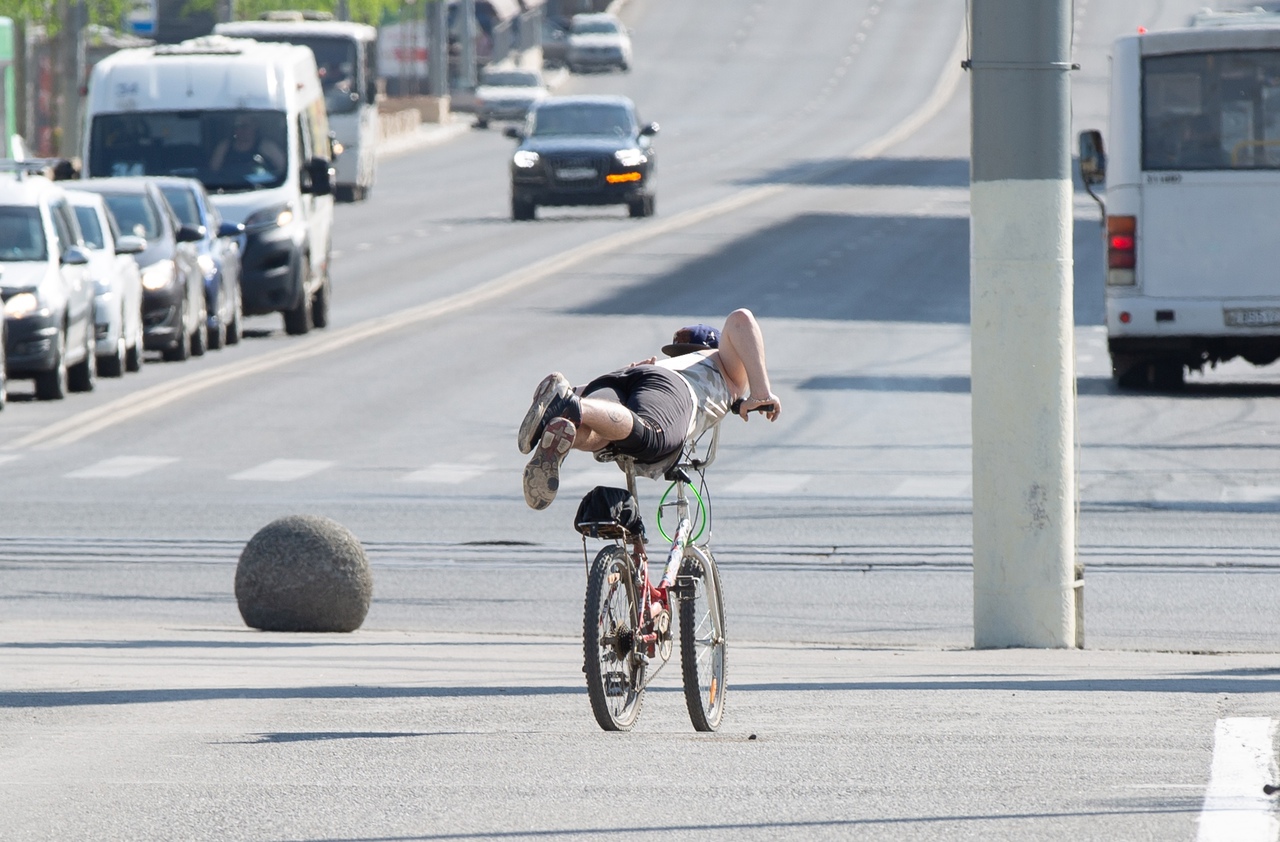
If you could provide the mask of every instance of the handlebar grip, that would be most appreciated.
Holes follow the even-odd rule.
[[[749,411],[763,414],[775,410],[775,404],[772,402],[765,402]],[[731,412],[736,415],[740,414],[744,399],[740,398],[732,403],[730,407]]]

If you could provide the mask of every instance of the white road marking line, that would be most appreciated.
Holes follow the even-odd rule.
[[[401,482],[412,482],[450,484],[459,484],[477,478],[488,471],[488,467],[474,464],[451,464],[441,463],[432,465],[424,469],[412,472],[402,477]]]
[[[1274,750],[1275,721],[1268,717],[1222,718],[1216,724],[1210,778],[1199,820],[1197,842],[1274,842],[1280,834],[1280,823],[1275,815],[1273,797],[1263,794],[1263,785],[1275,783],[1277,767]]]
[[[286,482],[303,478],[319,472],[335,464],[333,461],[275,459],[228,477],[233,480]]]
[[[1273,502],[1280,501],[1280,487],[1272,486],[1224,486],[1220,496],[1220,502]]]
[[[893,491],[891,496],[898,497],[931,498],[963,498],[971,496],[971,480],[967,477],[929,477],[927,478],[909,478],[900,483]]]
[[[179,460],[175,457],[118,456],[106,459],[95,464],[66,474],[66,478],[120,478],[136,476]]]
[[[810,475],[804,474],[789,474],[751,473],[724,487],[723,491],[727,493],[769,495],[790,493],[798,490],[810,479]]]
[[[0,464],[8,462],[15,461],[21,457],[17,455],[0,455]]]
[[[789,189],[789,185],[771,184],[741,190],[715,202],[668,217],[656,219],[626,231],[585,244],[505,274],[469,290],[332,331],[298,338],[280,350],[176,378],[72,415],[0,447],[7,451],[33,447],[51,448],[77,442],[97,432],[210,388],[337,350],[397,330],[489,302],[595,258],[687,228],[775,197]],[[930,96],[914,111],[886,133],[858,147],[848,156],[857,159],[874,158],[914,134],[946,106],[962,78],[960,63],[967,49],[966,28],[961,26],[955,45]],[[828,168],[815,170],[811,180],[815,183],[848,161],[838,156]],[[451,231],[453,226],[445,225],[440,230]],[[364,242],[356,250],[370,248]]]
[[[560,490],[586,489],[599,485],[626,488],[626,478],[624,473],[616,467],[597,467],[584,470],[574,470],[571,465],[567,471],[563,471],[561,477]]]

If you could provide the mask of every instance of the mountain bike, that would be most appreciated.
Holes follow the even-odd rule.
[[[701,457],[698,442],[689,443],[662,475],[671,484],[659,501],[657,527],[669,545],[661,578],[651,583],[640,518],[612,517],[580,521],[575,525],[583,535],[583,554],[588,576],[584,613],[584,668],[592,710],[599,725],[606,731],[629,731],[638,717],[646,688],[673,654],[673,621],[679,632],[684,696],[692,724],[697,731],[715,731],[722,721],[726,691],[726,638],[723,596],[717,567],[710,546],[710,501],[704,472],[714,460],[719,428],[710,430],[710,441]],[[596,455],[600,461],[616,461],[626,475],[630,506],[636,506],[636,465],[634,459],[605,451]],[[588,564],[587,536],[611,540]],[[670,536],[664,529],[664,522],[675,527]]]

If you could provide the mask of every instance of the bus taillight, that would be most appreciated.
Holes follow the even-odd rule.
[[[1107,285],[1133,285],[1135,281],[1136,255],[1136,216],[1109,216],[1106,221],[1107,225]]]

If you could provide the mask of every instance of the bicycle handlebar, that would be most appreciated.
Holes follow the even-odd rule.
[[[770,401],[762,404],[749,410],[751,412],[756,412],[763,414],[773,411],[776,406],[774,402]],[[742,405],[744,401],[742,397],[732,403],[730,407],[731,412],[736,415],[740,414]]]

